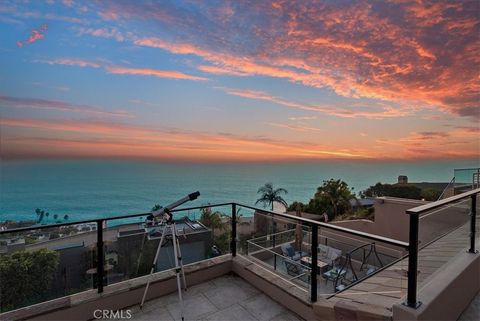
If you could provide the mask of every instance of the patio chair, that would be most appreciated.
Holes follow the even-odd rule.
[[[326,263],[332,267],[334,267],[339,261],[342,255],[342,251],[340,249],[336,249],[332,247],[320,244],[319,246],[318,244],[318,259]]]
[[[301,251],[295,251],[294,247],[290,244],[283,244],[281,247],[282,252],[283,256],[287,257],[295,261],[297,261],[301,259],[303,257],[309,255],[305,252]]]
[[[310,278],[309,271],[301,266],[302,265],[288,260],[284,260],[285,265],[288,276],[289,275],[294,277],[290,280],[296,279],[300,279],[304,282],[310,282]]]

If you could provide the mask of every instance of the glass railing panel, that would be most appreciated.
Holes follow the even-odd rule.
[[[454,171],[455,183],[455,187],[458,192],[464,192],[470,189],[480,188],[480,168],[469,168],[467,169],[455,169]]]
[[[419,218],[419,248],[423,248],[432,242],[454,231],[468,222],[470,218],[470,198],[459,201],[421,214]]]
[[[453,260],[460,253],[465,253],[470,247],[471,198],[470,197],[421,214],[419,220],[419,243],[418,266],[418,289],[420,289],[426,284],[426,280],[439,271],[447,264]],[[477,205],[480,200],[477,195]],[[478,216],[477,218],[477,227],[478,225]]]
[[[47,228],[43,228],[27,231],[0,234],[0,304],[1,312],[4,312],[39,303],[90,289],[96,285],[96,227],[95,223]]]
[[[167,216],[159,217],[153,221],[143,216],[127,224],[122,220],[108,220],[105,232],[105,252],[106,272],[108,284],[114,283],[149,274],[152,266],[155,266],[154,273],[174,268],[177,263],[174,253],[175,249],[172,236],[172,232],[176,229],[178,237],[178,249],[181,254],[183,265],[195,263],[230,252],[231,230],[231,206],[215,208],[207,207],[197,210],[181,210],[173,212],[173,222],[169,224]],[[155,263],[155,256],[161,241],[162,241],[158,257]]]
[[[245,254],[255,263],[270,269],[289,284],[295,285],[309,294],[311,275],[311,268],[305,259],[311,256],[310,249],[310,241],[305,239],[307,235],[311,235],[309,227],[301,224],[296,224],[295,220],[286,219],[280,216],[275,216],[259,211],[255,211],[253,219],[255,223],[252,233],[252,238],[246,240]]]

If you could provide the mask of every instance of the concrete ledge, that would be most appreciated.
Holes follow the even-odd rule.
[[[256,287],[271,298],[290,310],[307,320],[319,320],[315,314],[309,299],[309,294],[298,287],[287,281],[270,271],[250,261],[246,258],[241,256],[236,256],[233,260],[232,271],[247,281],[252,285]]]
[[[446,266],[426,280],[426,285],[418,291],[417,297],[423,304],[417,309],[413,309],[400,304],[393,305],[393,320],[457,320],[461,313],[468,305],[480,289],[480,254],[473,254],[464,252],[459,254],[453,259]]]
[[[367,304],[363,304],[347,301],[339,300],[341,301],[336,302],[334,306],[335,320],[345,320],[368,321],[392,321],[392,316],[391,312],[381,307],[373,305]]]
[[[100,294],[93,290],[89,290],[72,295],[48,301],[0,314],[0,320],[4,321],[25,320],[45,320],[52,321],[57,320],[61,321],[72,320],[89,320],[93,318],[93,311],[100,308],[114,311],[130,307],[140,303],[147,280],[149,276],[143,276],[137,278],[113,284],[105,287],[104,292]],[[230,254],[190,264],[184,266],[187,284],[188,286],[192,286],[228,273],[232,270],[232,259]],[[152,279],[146,301],[177,291],[175,274],[171,269],[153,274]]]

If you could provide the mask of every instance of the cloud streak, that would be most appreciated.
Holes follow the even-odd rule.
[[[355,118],[359,117],[371,119],[396,118],[410,115],[413,111],[405,109],[402,110],[391,107],[384,107],[376,108],[379,110],[372,110],[373,108],[360,105],[353,103],[350,108],[343,107],[339,104],[329,106],[327,105],[303,104],[283,99],[266,93],[261,91],[226,88],[219,88],[226,92],[227,94],[251,99],[268,101],[283,106],[300,110],[317,112],[342,118]]]
[[[2,140],[6,157],[26,157],[39,156],[38,152],[43,152],[45,157],[45,147],[49,146],[48,150],[57,155],[69,156],[106,157],[159,158],[170,157],[174,159],[193,160],[279,160],[292,158],[303,159],[320,159],[329,157],[350,158],[368,158],[364,151],[345,149],[338,149],[334,147],[304,142],[290,142],[275,140],[259,136],[245,136],[226,133],[211,133],[171,129],[160,130],[143,127],[115,123],[75,121],[67,120],[57,121],[30,119],[18,119],[6,118],[0,120],[0,125],[5,128]],[[25,129],[34,130],[35,136],[31,138],[16,134],[20,129],[22,133]]]
[[[162,70],[147,68],[131,68],[116,66],[108,66],[105,68],[108,73],[125,75],[131,75],[152,76],[161,78],[178,79],[190,80],[199,81],[203,81],[208,80],[207,78],[196,76],[191,75],[176,71]]]
[[[0,107],[15,108],[27,108],[43,110],[53,110],[67,112],[81,113],[99,116],[129,117],[132,117],[127,112],[123,111],[106,111],[96,107],[84,105],[73,104],[61,101],[49,100],[33,98],[24,98],[8,96],[0,96]]]
[[[138,68],[118,66],[83,59],[77,58],[59,58],[53,59],[34,60],[34,62],[40,63],[44,63],[52,65],[60,65],[95,68],[103,68],[106,72],[111,74],[126,75],[153,76],[153,77],[174,79],[198,81],[205,81],[209,78],[187,74],[179,71],[167,70],[162,70],[150,68]]]

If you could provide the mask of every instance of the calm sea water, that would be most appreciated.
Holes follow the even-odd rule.
[[[321,185],[323,180],[334,178],[343,179],[358,192],[377,182],[395,183],[399,175],[407,175],[410,181],[425,181],[448,182],[453,176],[453,168],[478,167],[478,160],[455,161],[379,162],[360,162],[344,161],[308,163],[254,164],[172,164],[136,161],[51,160],[36,160],[34,161],[1,161],[0,166],[0,221],[9,220],[25,220],[37,218],[33,210],[40,208],[62,217],[67,213],[72,221],[146,212],[155,204],[167,205],[191,192],[198,190],[202,193],[199,199],[186,205],[193,206],[234,200],[248,204],[255,204],[257,188],[267,182],[273,182],[274,186],[286,188],[289,192],[285,197],[288,203],[295,200],[306,202],[312,197],[317,186]],[[50,215],[50,223],[54,222]]]

